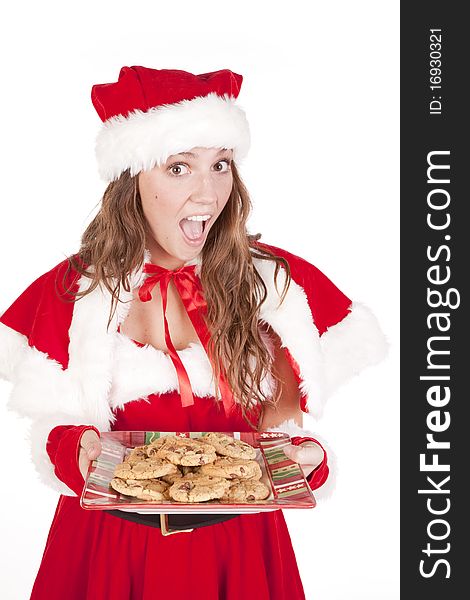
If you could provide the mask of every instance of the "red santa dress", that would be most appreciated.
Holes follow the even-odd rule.
[[[129,309],[119,309],[110,332],[106,327],[111,296],[99,288],[78,302],[66,304],[57,295],[57,284],[65,275],[67,283],[82,289],[88,282],[72,270],[67,273],[65,260],[35,281],[0,317],[0,375],[13,383],[8,407],[31,419],[32,458],[43,480],[61,493],[31,596],[31,600],[103,600],[149,600],[169,593],[173,598],[285,600],[305,598],[293,549],[282,511],[239,515],[224,522],[165,537],[158,528],[126,520],[101,511],[86,511],[78,505],[83,482],[77,463],[79,440],[85,430],[228,431],[250,431],[237,407],[228,418],[214,396],[210,365],[201,345],[193,344],[179,353],[190,379],[195,399],[194,405],[182,407],[174,367],[165,353],[127,338],[118,330]],[[277,331],[299,384],[302,410],[319,415],[322,401],[336,387],[367,365],[383,359],[387,345],[372,313],[365,306],[354,304],[313,265],[281,249],[268,247],[288,259],[293,281],[284,305],[279,308],[270,263],[256,260],[256,266],[268,287],[268,299],[259,317]],[[324,490],[328,472],[327,451],[322,463],[307,479],[312,489]],[[135,272],[133,288],[142,283],[142,271]],[[317,441],[319,437],[299,429],[299,433]],[[292,438],[295,444],[303,440],[300,436]],[[129,301],[131,292],[121,293]]]

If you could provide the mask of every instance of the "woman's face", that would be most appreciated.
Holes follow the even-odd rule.
[[[152,262],[170,269],[178,268],[201,252],[209,231],[227,203],[232,189],[233,177],[231,169],[232,151],[218,148],[208,148],[196,147],[188,151],[170,156],[165,163],[150,170],[140,172],[138,176],[139,189],[148,230],[146,244],[151,254]],[[204,221],[189,219],[196,216],[210,217]]]

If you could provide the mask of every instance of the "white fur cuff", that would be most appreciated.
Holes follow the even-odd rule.
[[[26,337],[18,332],[2,323],[0,323],[0,378],[4,379],[11,382],[13,380],[15,368],[27,351],[28,349],[28,341]]]
[[[363,304],[354,302],[349,313],[342,321],[331,327],[321,336],[320,341],[325,367],[325,386],[326,397],[330,396],[342,385],[366,367],[377,364],[385,358],[388,352],[389,344],[379,325],[377,319],[370,309]]]
[[[56,476],[54,472],[54,467],[47,453],[46,448],[47,441],[49,434],[54,427],[61,425],[83,425],[84,423],[80,422],[69,415],[63,414],[56,414],[47,416],[36,420],[31,424],[27,438],[30,443],[31,458],[40,478],[41,482],[60,494],[77,497],[77,495]]]

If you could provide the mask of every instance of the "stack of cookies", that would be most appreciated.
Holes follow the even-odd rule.
[[[121,464],[116,466],[110,485],[121,494],[153,502],[163,502],[170,501],[193,503],[217,500],[221,502],[236,503],[253,502],[266,499],[269,495],[269,488],[261,481],[262,471],[256,459],[256,451],[251,445],[221,433],[210,432],[198,438],[181,438],[174,436],[164,436],[147,445],[134,448]]]

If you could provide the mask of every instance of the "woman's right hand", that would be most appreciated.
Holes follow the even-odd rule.
[[[90,462],[98,457],[101,453],[102,448],[100,439],[95,430],[90,429],[85,431],[81,437],[78,462],[80,471],[85,481]]]

